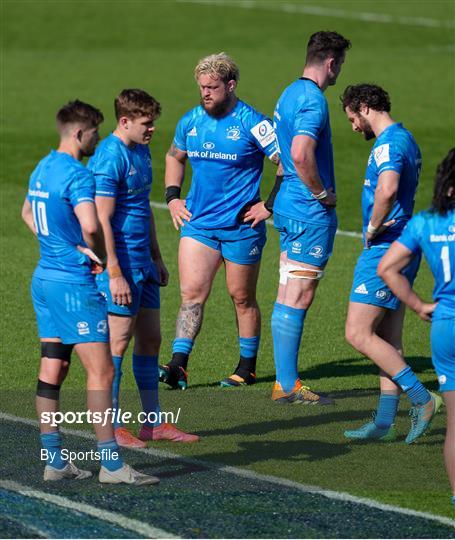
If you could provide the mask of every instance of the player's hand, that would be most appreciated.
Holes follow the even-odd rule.
[[[162,259],[160,258],[153,261],[156,267],[158,274],[159,282],[160,286],[164,287],[168,285],[169,277],[169,273]]]
[[[252,221],[251,227],[254,227],[262,221],[266,220],[271,216],[271,212],[270,212],[265,208],[265,204],[263,201],[259,201],[259,202],[253,205],[244,213],[243,218],[243,222],[248,222]]]
[[[132,301],[132,296],[130,287],[126,279],[122,276],[118,277],[110,278],[109,283],[110,290],[114,304],[121,305],[131,305]]]
[[[91,262],[91,274],[99,274],[103,272],[105,268],[105,264],[89,247],[77,245],[77,249],[89,258]]]
[[[437,305],[437,303],[424,303],[422,302],[418,310],[416,310],[417,315],[423,320],[429,322],[431,322],[432,318],[432,315]]]
[[[184,227],[184,220],[189,222],[192,215],[186,207],[186,201],[181,199],[174,199],[169,202],[168,206],[174,226],[178,231],[179,227]]]
[[[365,235],[365,247],[366,249],[370,249],[371,245],[371,241],[386,230],[389,227],[395,223],[395,219],[386,222],[381,225],[376,232],[372,233],[366,232]]]
[[[335,192],[334,194],[333,188],[329,188],[327,191],[327,196],[322,199],[319,200],[320,203],[326,206],[331,207],[336,207],[337,202],[337,198]]]

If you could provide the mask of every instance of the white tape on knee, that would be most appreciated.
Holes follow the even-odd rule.
[[[287,271],[288,273],[288,266],[286,262],[280,261],[279,274],[279,281],[280,285],[286,285],[288,276]]]
[[[287,278],[292,279],[299,279],[320,280],[323,276],[325,271],[317,269],[304,267],[293,265],[287,264]],[[300,272],[300,274],[294,273],[296,272]]]

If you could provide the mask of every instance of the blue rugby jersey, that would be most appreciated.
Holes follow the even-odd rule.
[[[196,226],[208,229],[217,229],[236,225],[239,212],[247,202],[260,200],[259,186],[263,170],[264,154],[270,157],[277,152],[275,136],[271,122],[267,117],[239,99],[233,110],[223,118],[213,118],[199,105],[185,114],[177,124],[173,144],[180,150],[186,152],[191,165],[193,174],[190,189],[186,199],[186,206],[192,214],[191,223]]]
[[[46,157],[41,160],[31,175],[29,183],[27,198],[31,205],[40,248],[40,259],[34,274],[38,278],[50,280],[77,283],[91,282],[93,278],[89,259],[77,250],[77,245],[85,245],[80,225],[73,209],[79,204],[85,202],[90,202],[94,203],[95,183],[93,176],[80,162],[68,154],[52,150]]]
[[[433,299],[439,303],[433,315],[433,320],[448,318],[455,318],[455,209],[444,216],[432,211],[426,211],[416,214],[408,223],[398,240],[402,244],[415,254],[423,252],[427,260],[435,280]]]
[[[151,260],[150,247],[150,220],[151,214],[149,198],[152,182],[152,161],[148,145],[136,144],[133,148],[129,148],[115,134],[111,134],[99,144],[94,155],[88,163],[88,168],[93,172],[96,182],[96,196],[111,197],[116,199],[115,211],[111,221],[115,242],[116,251],[120,266],[124,268],[139,268],[149,265]]]
[[[299,135],[305,135],[317,141],[315,157],[320,178],[325,189],[332,188],[335,192],[335,181],[332,144],[328,106],[325,96],[315,82],[302,78],[295,81],[284,90],[277,103],[274,114],[274,123],[280,154],[281,163],[284,169],[284,179],[274,205],[274,211],[286,217],[315,224],[323,224],[329,226],[336,226],[337,222],[335,210],[326,206],[314,198],[311,192],[299,177],[295,168],[291,155],[291,149],[293,138]]]
[[[414,201],[420,173],[422,160],[420,150],[412,134],[399,123],[395,123],[384,130],[377,138],[369,156],[362,195],[363,234],[365,234],[367,227],[372,215],[375,192],[380,174],[385,171],[391,170],[400,174],[399,186],[396,198],[391,211],[384,221],[395,219],[395,223],[373,239],[370,245],[387,245],[397,239],[412,215],[414,205]]]

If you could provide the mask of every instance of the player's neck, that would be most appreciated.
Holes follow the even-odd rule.
[[[392,125],[396,123],[387,112],[383,112],[381,113],[377,113],[373,123],[371,121],[371,127],[376,137],[377,137],[386,129]]]
[[[115,136],[121,140],[128,148],[134,148],[137,144],[131,140],[128,136],[127,133],[118,126],[117,127],[113,132],[114,136]]]
[[[305,79],[308,79],[312,81],[324,92],[328,85],[328,79],[324,72],[314,66],[305,66],[302,77]]]
[[[75,159],[79,161],[81,161],[83,156],[81,151],[78,147],[74,145],[72,141],[68,141],[63,139],[64,140],[61,140],[59,145],[57,149],[57,152],[61,153],[65,153],[71,156]]]

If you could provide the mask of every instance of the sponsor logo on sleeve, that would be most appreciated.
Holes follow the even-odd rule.
[[[262,148],[266,147],[275,140],[275,133],[272,124],[267,120],[263,120],[263,121],[254,126],[250,131],[256,139],[260,144]]]
[[[374,157],[377,167],[378,167],[382,164],[387,162],[390,161],[390,146],[388,143],[381,145],[374,149]]]
[[[438,377],[439,384],[443,385],[444,384],[447,382],[447,378],[446,375],[443,374]]]

